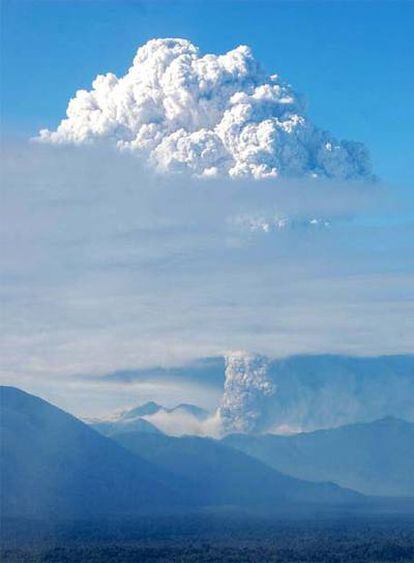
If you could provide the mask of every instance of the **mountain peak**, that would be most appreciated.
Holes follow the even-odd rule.
[[[160,411],[160,410],[164,410],[164,407],[158,404],[153,401],[150,401],[143,404],[126,411],[121,415],[121,419],[126,419],[145,416],[152,415]]]

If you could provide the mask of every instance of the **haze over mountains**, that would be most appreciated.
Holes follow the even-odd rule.
[[[1,386],[1,459],[2,471],[1,494],[2,517],[63,518],[89,518],[109,516],[129,516],[149,511],[200,508],[210,506],[234,505],[240,507],[266,506],[267,510],[280,510],[283,506],[306,505],[347,505],[364,501],[361,495],[328,483],[309,483],[284,475],[243,453],[216,442],[191,438],[180,440],[155,434],[121,433],[118,437],[118,443],[101,435],[72,416],[42,400],[15,388]],[[142,437],[160,439],[156,442],[142,442]],[[257,492],[257,483],[261,483],[261,492]]]
[[[166,408],[152,401],[125,411],[110,419],[92,422],[93,428],[98,431],[107,436],[119,432],[130,432],[134,431],[152,433],[158,433],[164,431],[173,435],[180,435],[188,433],[197,434],[204,434],[204,423],[212,415],[208,411],[197,406],[189,404],[180,404],[172,408]]]
[[[285,474],[312,481],[331,481],[343,486],[369,495],[390,496],[414,496],[414,424],[394,417],[385,418],[364,423],[356,423],[333,428],[287,435],[265,434],[229,434],[222,438],[222,443],[243,452]],[[187,439],[193,450],[197,444],[208,444],[208,448],[213,448],[211,440],[198,441],[194,436],[183,436],[180,441],[164,434],[143,418],[132,418],[128,423],[129,413],[136,414],[164,410],[154,403],[147,403],[139,407],[128,411],[116,421],[96,424],[95,428],[133,451],[136,451],[153,462],[152,455],[157,455],[165,449],[178,452]],[[190,412],[198,407],[186,406]],[[164,409],[173,413],[178,409]],[[153,434],[146,437],[142,434]]]
[[[371,357],[359,357],[328,355],[305,355],[274,359],[244,352],[231,352],[224,358],[208,358],[177,368],[116,372],[98,379],[112,385],[120,385],[125,391],[131,385],[131,398],[134,392],[133,384],[143,382],[157,384],[167,381],[177,386],[194,387],[195,402],[202,401],[204,392],[209,393],[213,385],[217,395],[217,411],[209,414],[204,410],[198,411],[198,407],[181,405],[173,409],[162,408],[150,402],[145,408],[150,410],[143,412],[132,409],[115,419],[123,424],[128,419],[139,416],[166,433],[175,435],[192,434],[217,436],[232,433],[273,433],[280,434],[329,428],[363,421],[368,422],[390,416],[399,417],[414,423],[414,355]]]
[[[128,421],[119,420],[94,422],[90,424],[92,428],[104,435],[109,437],[113,434],[118,433],[135,431],[143,433],[160,433],[160,430],[154,425],[143,418],[138,417]]]
[[[333,481],[342,486],[351,488],[369,495],[414,496],[414,424],[392,417],[388,417],[368,423],[359,423],[326,430],[321,430],[289,436],[236,434],[225,437],[223,442],[258,459],[281,472],[300,478],[315,481]]]
[[[413,356],[374,358],[347,358],[335,356],[299,356],[278,361],[240,352],[227,355],[224,375],[222,358],[199,363],[202,374],[208,369],[210,381],[224,379],[224,392],[217,409],[211,412],[192,404],[184,403],[168,408],[152,401],[131,408],[114,417],[86,424],[40,399],[9,386],[1,389],[2,477],[2,506],[5,515],[32,517],[92,517],[106,515],[133,515],[147,511],[226,506],[250,507],[261,505],[273,510],[292,505],[342,505],[362,502],[359,492],[370,495],[414,497],[414,423],[414,397]],[[333,427],[329,429],[286,436],[265,433],[316,428]],[[221,441],[196,436],[227,436]],[[368,421],[338,427],[341,422]],[[191,379],[191,370],[184,370],[187,380]],[[398,420],[389,415],[398,415],[406,420]]]
[[[310,483],[284,475],[257,460],[243,453],[211,439],[191,436],[178,437],[131,432],[112,436],[114,440],[132,452],[136,453],[165,470],[183,477],[193,483],[195,489],[199,490],[204,504],[212,506],[219,505],[240,505],[244,506],[269,505],[276,507],[281,503],[291,502],[333,504],[338,503],[357,502],[362,499],[349,490],[342,489],[332,483]]]
[[[1,494],[2,517],[68,518],[125,517],[150,512],[183,511],[234,506],[241,509],[262,507],[269,511],[294,511],[316,507],[366,507],[367,498],[350,488],[378,495],[414,496],[413,463],[412,447],[414,432],[414,424],[392,419],[287,437],[267,435],[260,436],[232,435],[221,441],[193,436],[175,437],[153,432],[112,428],[109,439],[79,420],[39,398],[12,387],[1,387],[1,461],[2,471]],[[134,414],[155,410],[154,405],[147,405]]]

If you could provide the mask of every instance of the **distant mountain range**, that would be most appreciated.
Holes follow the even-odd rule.
[[[165,429],[173,434],[196,433],[197,427],[210,416],[209,412],[197,406],[184,403],[172,408],[167,408],[151,401],[123,412],[118,417],[100,421],[94,421],[90,423],[93,428],[106,436],[110,436],[115,433],[120,432],[129,432],[133,431],[149,433],[159,433]]]
[[[299,506],[349,506],[364,502],[365,497],[330,483],[309,483],[282,474],[259,461],[222,443],[191,437],[179,439],[151,433],[119,433],[108,439],[72,416],[39,398],[12,387],[0,387],[1,468],[1,497],[2,517],[63,518],[86,518],[130,516],[145,512],[197,509],[210,506],[221,507],[230,505],[246,508],[264,506],[270,510]]]
[[[126,411],[121,414],[119,418],[121,420],[128,420],[132,418],[147,416],[151,416],[159,412],[172,413],[177,413],[179,412],[193,416],[200,420],[206,419],[210,413],[206,410],[192,404],[182,403],[172,408],[167,408],[152,401],[151,401],[132,409]]]
[[[322,428],[330,428],[362,421],[366,422],[392,415],[414,423],[414,354],[361,357],[322,354],[300,355],[274,359],[251,354],[238,352],[222,357],[200,359],[182,367],[147,369],[115,372],[98,378],[111,383],[131,384],[135,381],[184,385],[196,384],[198,389],[204,389],[206,394],[215,393],[220,404],[220,417],[226,433],[279,433],[284,430],[301,431],[312,431]],[[168,433],[183,434],[191,428],[191,424],[179,428],[176,432],[172,431],[174,424],[178,419],[164,417],[165,426],[161,429]],[[148,420],[159,427],[155,420]],[[198,428],[193,424],[193,433]]]
[[[225,437],[222,442],[245,453],[282,472],[299,478],[315,481],[332,481],[344,487],[348,487],[369,495],[414,496],[414,424],[391,417],[368,423],[353,424],[327,430],[321,430],[289,436],[236,434]]]

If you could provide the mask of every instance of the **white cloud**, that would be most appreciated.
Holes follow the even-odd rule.
[[[153,415],[141,417],[153,424],[164,433],[175,436],[189,435],[208,436],[214,436],[219,437],[222,433],[222,424],[218,413],[214,413],[202,420],[200,420],[188,413],[178,411],[168,412],[161,410]]]
[[[154,39],[139,48],[132,64],[125,76],[118,78],[112,73],[97,76],[90,91],[79,90],[68,105],[67,116],[54,131],[44,130],[40,131],[40,139],[46,142],[83,144],[95,142],[108,143],[121,149],[130,150],[151,162],[158,170],[173,172],[188,171],[196,175],[264,178],[277,176],[288,177],[315,176],[342,179],[367,179],[371,173],[367,150],[359,143],[337,140],[328,133],[317,128],[306,116],[302,102],[292,89],[275,75],[267,75],[254,58],[249,46],[241,46],[223,55],[200,55],[198,48],[185,39]]]

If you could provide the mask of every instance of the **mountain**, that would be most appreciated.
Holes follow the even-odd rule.
[[[151,401],[144,404],[134,408],[126,411],[121,414],[120,419],[125,420],[133,418],[145,416],[152,415],[156,413],[161,410],[164,410],[164,407],[152,401]]]
[[[285,429],[306,432],[360,422],[366,422],[392,415],[414,422],[414,354],[368,357],[319,354],[290,356],[281,358],[269,358],[247,353],[228,353],[226,358],[210,357],[202,358],[181,367],[120,371],[97,377],[113,383],[147,382],[155,385],[160,384],[195,385],[209,394],[214,393],[220,403],[219,415],[226,433],[279,433]],[[176,421],[161,426],[153,420],[149,420],[164,432],[179,435],[186,433],[204,435],[211,430],[205,427],[199,433],[196,426],[188,424],[185,433],[181,427],[176,433],[171,431]]]
[[[178,405],[172,408],[167,408],[151,401],[122,413],[119,419],[122,420],[126,420],[138,417],[149,417],[154,415],[159,412],[168,413],[177,413],[179,412],[193,416],[199,420],[203,420],[209,416],[209,412],[195,405],[184,403]]]
[[[249,456],[213,440],[190,437],[178,439],[162,435],[137,432],[116,434],[113,440],[103,436],[76,418],[39,398],[12,387],[0,387],[1,479],[0,499],[3,517],[50,519],[81,519],[127,517],[150,512],[166,513],[172,510],[231,505],[248,508],[260,505],[273,510],[309,506],[315,503],[332,506],[359,502],[365,497],[329,483],[309,483],[283,475]]]
[[[142,418],[135,418],[137,419],[126,420],[106,421],[90,423],[90,426],[105,436],[110,437],[113,433],[136,431],[134,432],[155,433],[161,433],[157,427],[146,420]]]
[[[72,416],[39,398],[12,387],[0,387],[1,469],[1,496],[2,516],[50,518],[54,517],[65,518],[74,517],[81,518],[136,514],[143,511],[162,509],[188,503],[188,491],[182,485],[182,481],[166,473],[147,461],[127,451],[116,443],[104,437]]]
[[[229,435],[223,439],[223,443],[254,457],[275,469],[298,478],[315,481],[332,481],[338,484],[370,495],[393,496],[414,496],[414,424],[391,417],[387,417],[370,423],[359,423],[336,428],[288,436],[266,435],[253,436],[244,434]]]
[[[212,439],[189,436],[178,438],[164,435],[146,434],[133,432],[115,435],[111,437],[124,447],[162,469],[180,476],[191,482],[199,494],[200,503],[206,505],[238,505],[245,506],[264,505],[274,508],[293,503],[313,503],[332,504],[355,503],[361,501],[362,497],[356,493],[341,488],[331,483],[310,483],[284,475],[253,458]]]
[[[152,401],[123,412],[116,418],[90,423],[94,429],[107,436],[111,435],[118,432],[135,432],[158,433],[162,432],[175,435],[190,434],[198,434],[203,433],[203,428],[202,423],[210,416],[209,412],[195,405],[182,403],[172,408],[166,408]]]

